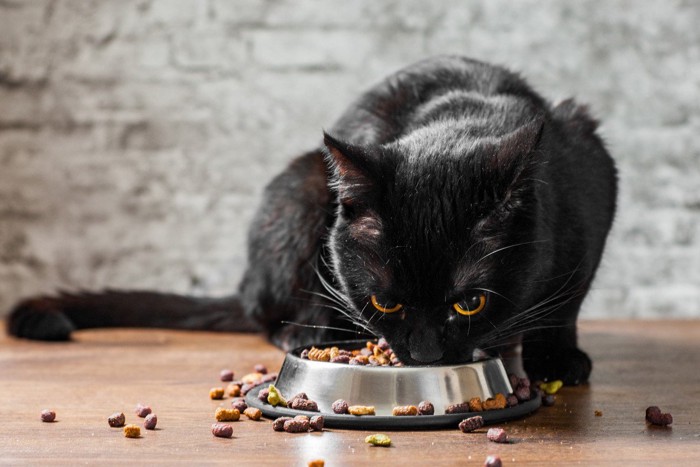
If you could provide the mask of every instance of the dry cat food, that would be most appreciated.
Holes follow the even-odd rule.
[[[264,375],[268,373],[268,370],[266,366],[262,364],[256,364],[254,367],[254,371],[257,373]]]
[[[220,407],[215,410],[215,416],[216,420],[220,422],[227,421],[238,421],[240,417],[240,411],[234,408],[230,409]]]
[[[493,397],[482,401],[479,397],[475,397],[466,402],[454,404],[447,406],[445,410],[445,414],[476,412],[505,409],[508,405],[508,400],[502,393],[498,393]]]
[[[297,397],[292,399],[288,405],[291,409],[304,411],[317,412],[319,411],[317,403],[314,401]]]
[[[278,405],[283,407],[287,407],[287,402],[279,391],[274,385],[270,384],[268,388],[268,393],[267,402],[274,407]]]
[[[47,409],[43,409],[40,414],[42,422],[48,422],[46,423],[54,422],[56,415],[55,411],[54,411]]]
[[[434,407],[432,403],[428,401],[421,401],[418,406],[418,409],[419,415],[433,415],[434,413]]]
[[[151,413],[145,417],[143,425],[145,429],[150,430],[155,430],[157,423],[157,418],[156,414]]]
[[[310,417],[310,428],[314,431],[322,431],[324,427],[325,423],[325,420],[323,416],[319,415],[315,416]]]
[[[469,418],[468,418],[461,421],[458,426],[461,431],[465,433],[469,433],[484,426],[484,422],[483,417],[479,416],[474,416]]]
[[[556,400],[556,396],[552,394],[545,394],[545,395],[542,399],[542,405],[548,407],[552,406],[554,405]]]
[[[264,403],[268,403],[268,399],[270,392],[269,388],[264,388],[259,391],[258,396],[257,396],[260,401]]]
[[[500,428],[490,428],[487,432],[487,440],[498,443],[508,443],[508,437],[507,433],[504,429]]]
[[[259,409],[251,407],[246,408],[243,413],[250,419],[256,421],[257,421],[261,419],[262,413]]]
[[[296,433],[307,432],[310,427],[310,422],[308,417],[301,417],[297,416],[290,420],[286,420],[283,425],[283,431],[290,433]]]
[[[284,431],[284,423],[289,420],[290,420],[294,419],[291,417],[279,417],[274,420],[272,424],[272,427],[274,431],[280,431],[278,432]]]
[[[130,425],[125,425],[123,429],[124,435],[125,437],[130,438],[136,438],[140,437],[141,432],[140,431],[140,427],[136,425],[132,424],[128,424]]]
[[[226,393],[231,397],[239,397],[241,394],[241,385],[235,384],[236,383],[232,383],[228,385],[226,389]]]
[[[349,406],[347,402],[343,399],[339,399],[334,402],[333,401],[332,408],[333,412],[337,414],[345,414],[349,413],[348,410]]]
[[[354,415],[358,416],[369,415],[375,415],[375,406],[366,406],[354,405],[348,407],[348,413]]]
[[[472,411],[469,406],[469,402],[464,402],[462,403],[452,404],[446,407],[445,412],[446,414],[463,413],[467,413]]]
[[[224,389],[220,387],[214,387],[216,388],[211,388],[209,392],[209,397],[213,400],[218,400],[223,399],[224,395]]]
[[[233,435],[233,428],[231,425],[223,423],[216,423],[212,425],[211,430],[213,435],[217,437],[226,438],[231,438]]]
[[[119,412],[121,413],[114,413],[108,417],[108,423],[110,427],[123,427],[125,423],[125,417],[124,413]]]
[[[669,413],[662,413],[659,407],[655,406],[651,406],[646,409],[646,413],[645,415],[646,421],[654,425],[661,426],[665,426],[669,425],[673,423],[673,416]]]
[[[549,382],[540,384],[539,387],[541,389],[548,395],[552,395],[556,394],[563,385],[563,382],[560,380],[556,380]]]
[[[483,467],[502,467],[502,462],[500,457],[496,455],[489,455],[485,460]]]
[[[322,459],[316,459],[309,461],[307,465],[309,467],[324,467],[325,465],[325,461]]]
[[[507,404],[506,397],[501,393],[497,393],[493,398],[489,398],[482,403],[482,408],[487,411],[490,410],[498,410],[506,408]]]
[[[398,406],[393,408],[392,413],[393,416],[416,416],[419,412],[417,407],[413,405],[409,405],[407,406]]]
[[[594,415],[597,417],[601,417],[603,416],[603,412],[599,410],[594,410]]]
[[[231,402],[232,409],[233,408],[239,410],[240,413],[244,412],[246,408],[248,408],[247,404],[243,398],[237,398]]]
[[[529,401],[531,397],[531,382],[527,377],[521,378],[516,375],[512,374],[509,377],[512,389],[513,389],[513,395],[517,398],[519,402]]]
[[[228,369],[224,369],[220,371],[220,380],[223,382],[229,382],[233,381],[234,376],[234,372],[232,370]]]
[[[377,343],[367,341],[364,348],[351,350],[341,349],[337,347],[328,347],[323,349],[312,347],[301,352],[301,358],[310,360],[353,365],[386,366],[401,366],[401,363],[395,355],[385,339],[381,337]]]
[[[377,446],[387,447],[391,445],[391,440],[388,435],[378,433],[370,435],[365,438],[365,442]]]
[[[474,412],[480,412],[484,410],[481,399],[479,397],[475,397],[470,399],[468,403],[469,411]]]
[[[138,417],[144,418],[148,415],[152,413],[152,410],[150,406],[145,405],[138,403],[135,409],[135,412]]]

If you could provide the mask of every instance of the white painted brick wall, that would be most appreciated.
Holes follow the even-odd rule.
[[[700,317],[700,27],[700,4],[691,2],[558,1],[511,1],[241,0],[0,0],[0,313],[21,297],[61,287],[95,289],[102,287],[149,288],[199,294],[218,294],[234,290],[244,265],[246,229],[265,183],[296,154],[317,144],[323,127],[328,127],[358,93],[395,69],[432,54],[457,53],[504,64],[522,72],[540,92],[554,100],[572,96],[590,104],[621,170],[620,211],[594,291],[584,306],[587,317]]]

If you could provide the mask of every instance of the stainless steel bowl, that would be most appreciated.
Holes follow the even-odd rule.
[[[314,361],[299,358],[302,349],[296,349],[287,355],[274,385],[288,398],[302,391],[316,402],[328,426],[373,428],[424,428],[455,425],[470,414],[445,414],[445,408],[450,405],[464,402],[474,397],[479,397],[484,400],[498,393],[509,394],[512,389],[501,359],[490,359],[467,364],[439,366],[384,367],[360,366]],[[479,413],[488,424],[522,416],[536,409],[540,404],[539,397],[533,392],[533,399],[512,408]],[[435,408],[435,416],[392,417],[392,408],[403,405],[415,405],[424,400],[431,401]],[[256,398],[258,391],[268,385],[262,385],[248,393],[248,404],[260,408],[266,416],[274,417],[309,413],[264,404]],[[332,402],[342,398],[352,405],[375,406],[376,416],[335,415],[332,410]],[[364,346],[364,340],[321,344],[320,348],[335,346],[348,349],[355,349]]]

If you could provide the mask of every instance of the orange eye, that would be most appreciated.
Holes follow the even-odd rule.
[[[455,311],[462,315],[469,316],[474,315],[480,312],[485,308],[486,302],[486,294],[482,292],[478,292],[461,301],[454,304],[453,307]]]
[[[371,301],[372,305],[379,311],[386,313],[393,313],[398,311],[402,309],[404,305],[397,303],[389,302],[382,305],[378,302],[376,295],[371,295]]]

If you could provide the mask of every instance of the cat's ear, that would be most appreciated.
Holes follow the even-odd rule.
[[[544,117],[539,117],[512,132],[504,136],[498,146],[496,156],[492,161],[497,165],[496,169],[500,170],[512,168],[519,172],[531,161],[541,139],[544,127]]]
[[[375,173],[376,169],[375,158],[370,149],[363,147],[349,144],[339,140],[324,132],[324,139],[326,160],[331,176],[331,186],[337,191],[339,199],[342,205],[350,206],[355,204],[372,191],[375,185]]]

